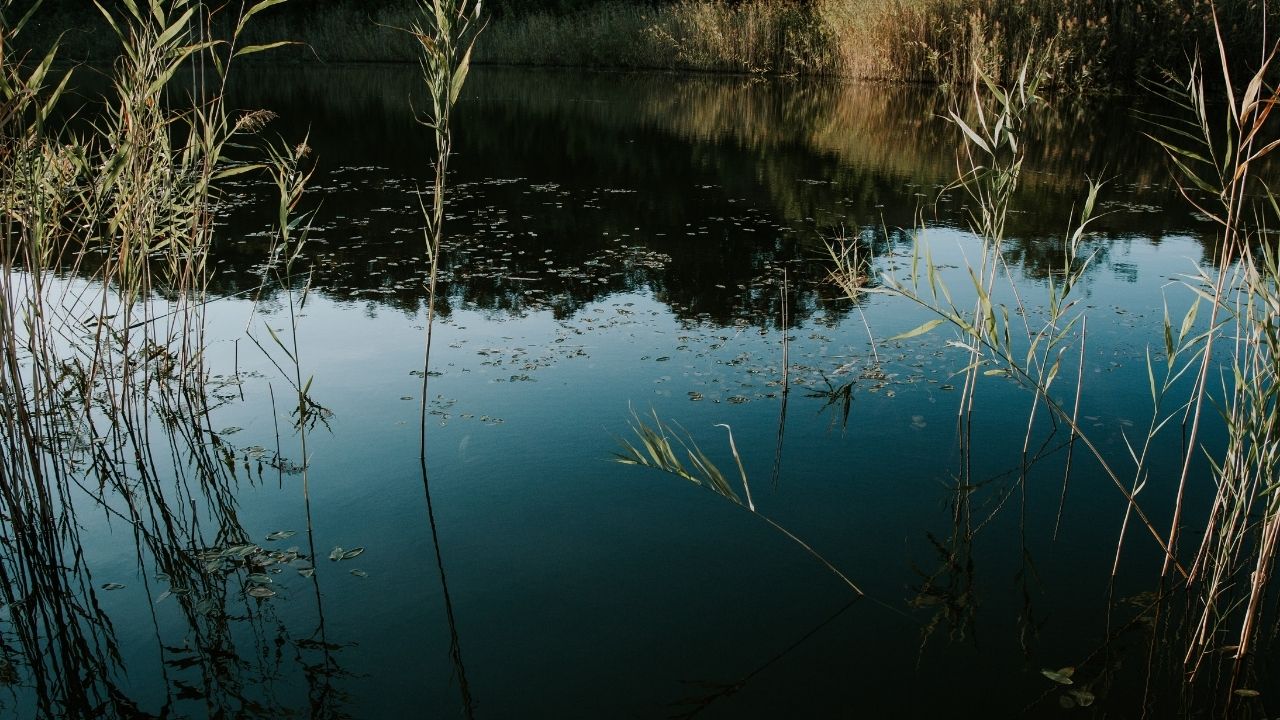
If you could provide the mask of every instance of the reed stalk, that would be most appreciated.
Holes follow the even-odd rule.
[[[480,0],[416,0],[414,20],[408,31],[416,42],[421,76],[428,92],[430,105],[417,121],[432,131],[435,145],[430,208],[423,204],[421,209],[425,220],[424,248],[429,268],[420,407],[419,461],[428,520],[450,635],[449,652],[457,677],[463,715],[468,718],[475,717],[475,703],[467,677],[460,638],[441,548],[426,458],[426,431],[429,394],[430,363],[439,272],[445,238],[449,156],[453,145],[452,115],[470,69],[472,53],[479,35],[484,28],[480,13]]]
[[[478,35],[484,28],[480,13],[480,3],[469,0],[418,0],[416,18],[408,31],[418,43],[421,74],[430,98],[430,104],[418,121],[432,131],[435,143],[434,171],[430,208],[422,208],[425,220],[424,241],[429,270],[420,410],[420,458],[425,458],[430,360],[435,314],[435,302],[444,236],[448,163],[453,141],[452,114],[470,69],[471,57]]]

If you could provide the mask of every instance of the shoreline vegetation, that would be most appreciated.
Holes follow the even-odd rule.
[[[1221,36],[1242,73],[1252,73],[1264,55],[1265,27],[1280,21],[1280,2],[1268,6],[1261,0],[833,0],[496,0],[488,13],[485,41],[476,47],[474,63],[611,69],[817,76],[963,87],[979,74],[1009,82],[1005,74],[1033,49],[1046,55],[1047,84],[1073,94],[1123,92],[1171,71],[1180,75],[1198,52],[1218,46],[1212,10],[1216,8]],[[274,62],[417,62],[413,37],[401,30],[413,22],[414,3],[403,0],[311,0],[286,3],[264,10],[246,42],[267,43],[286,39],[300,43],[263,56]],[[93,63],[118,54],[99,14],[65,0],[45,3],[33,20],[28,47],[36,52],[61,37],[63,57]],[[1268,23],[1258,21],[1265,9]]]

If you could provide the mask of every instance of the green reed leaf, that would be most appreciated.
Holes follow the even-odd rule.
[[[232,59],[258,53],[286,46],[302,44],[295,41],[289,41],[285,40],[261,44],[247,45],[236,50],[232,56]]]
[[[889,341],[894,341],[908,339],[926,334],[946,322],[946,318],[935,318],[924,323],[913,329],[889,338]]]

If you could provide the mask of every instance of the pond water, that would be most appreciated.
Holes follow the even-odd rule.
[[[873,251],[875,272],[907,272],[913,245],[925,241],[955,288],[980,251],[956,189],[955,130],[940,118],[946,103],[921,89],[802,81],[478,68],[468,82],[456,122],[447,243],[431,362],[425,468],[419,460],[419,414],[426,294],[419,189],[430,185],[431,136],[413,120],[414,67],[257,67],[237,84],[237,104],[278,112],[266,135],[309,142],[316,170],[303,206],[316,212],[295,273],[307,300],[262,281],[274,208],[268,183],[248,179],[233,188],[216,243],[206,339],[217,447],[234,459],[209,478],[187,448],[156,433],[151,451],[176,454],[154,485],[174,509],[168,536],[137,531],[117,498],[106,513],[88,486],[75,503],[89,612],[74,621],[106,659],[96,691],[116,715],[148,716],[501,717],[1057,716],[1087,688],[1095,702],[1085,712],[1127,718],[1141,711],[1151,639],[1141,594],[1157,587],[1161,551],[1132,528],[1113,584],[1111,572],[1126,502],[1111,480],[1079,451],[1064,489],[1068,433],[1041,414],[1030,445],[1044,455],[1024,471],[1022,447],[1032,396],[1004,378],[983,377],[967,444],[956,429],[966,352],[947,346],[952,330],[888,342],[932,316],[900,299],[872,294],[853,304],[828,281],[827,243],[844,234]],[[1005,246],[1017,287],[1033,304],[1043,297],[1089,177],[1106,179],[1086,250],[1096,258],[1076,291],[1089,314],[1080,423],[1127,479],[1127,441],[1151,420],[1146,353],[1160,354],[1163,308],[1180,320],[1193,295],[1176,282],[1209,260],[1213,226],[1187,209],[1168,182],[1165,162],[1126,106],[1054,105],[1025,140],[1032,150]],[[674,475],[614,462],[635,414],[679,426],[737,483],[729,426],[760,517]],[[4,649],[16,678],[0,701],[13,717],[107,711],[51,703],[10,631]],[[1155,450],[1143,507],[1157,527],[1168,528],[1181,455],[1174,436]],[[290,365],[268,327],[291,346],[323,419],[301,438],[290,414]],[[857,584],[862,597],[760,515],[787,529]],[[1070,689],[1042,674],[1076,666]],[[1200,467],[1191,506],[1213,489]],[[193,565],[196,587],[165,568]],[[1151,693],[1176,705],[1154,672]]]

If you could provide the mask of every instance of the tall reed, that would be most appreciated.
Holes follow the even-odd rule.
[[[468,680],[440,542],[426,459],[426,432],[429,398],[428,394],[437,287],[445,236],[449,158],[453,144],[452,115],[470,70],[472,54],[478,37],[484,28],[478,0],[416,0],[416,18],[408,30],[417,44],[420,72],[430,98],[430,105],[417,121],[432,131],[435,149],[430,207],[423,203],[421,209],[425,220],[424,247],[429,269],[420,408],[419,461],[427,514],[450,634],[450,657],[455,669],[464,717],[474,718],[475,704]]]
[[[1270,231],[1280,219],[1280,206],[1256,167],[1280,145],[1280,134],[1271,113],[1280,102],[1280,92],[1267,82],[1280,45],[1274,46],[1237,95],[1227,43],[1219,31],[1217,68],[1227,92],[1226,114],[1220,120],[1209,110],[1202,67],[1196,63],[1184,85],[1167,84],[1162,91],[1175,105],[1175,115],[1155,118],[1152,136],[1165,149],[1178,172],[1183,196],[1218,225],[1217,257],[1212,271],[1202,271],[1191,288],[1210,303],[1209,328],[1194,388],[1188,444],[1194,447],[1205,433],[1201,428],[1214,417],[1205,411],[1206,402],[1218,406],[1227,432],[1226,448],[1209,450],[1217,488],[1187,582],[1199,600],[1193,604],[1194,627],[1185,659],[1193,678],[1207,656],[1220,648],[1218,637],[1227,632],[1235,636],[1236,675],[1254,647],[1277,550],[1280,514],[1275,491],[1280,488],[1277,460],[1280,456],[1280,367],[1278,323],[1280,277]],[[1190,456],[1183,462],[1169,535],[1172,543],[1179,537],[1192,470]],[[1230,343],[1227,367],[1220,371],[1213,349],[1218,342]]]
[[[1004,223],[1020,177],[1024,125],[1037,112],[1036,89],[1054,55],[1033,55],[1008,74],[1016,79],[1008,87],[976,66],[970,105],[949,113],[960,139],[959,166],[966,169],[958,183],[972,201],[971,228],[982,244],[982,259],[968,266],[967,292],[977,298],[971,310],[957,304],[921,236],[906,280],[887,274],[875,291],[911,301],[936,317],[896,338],[916,337],[948,324],[962,337],[948,342],[967,354],[959,412],[962,449],[974,416],[974,388],[984,374],[1013,378],[1033,396],[1022,449],[1024,485],[1033,426],[1040,408],[1071,431],[1071,447],[1079,444],[1118,490],[1126,505],[1111,573],[1114,580],[1133,523],[1160,548],[1163,559],[1157,575],[1186,601],[1175,636],[1164,640],[1184,648],[1182,662],[1189,685],[1202,679],[1206,659],[1227,651],[1235,661],[1227,673],[1212,665],[1207,681],[1217,707],[1227,709],[1253,691],[1243,687],[1257,651],[1280,535],[1279,466],[1280,332],[1280,274],[1268,231],[1280,218],[1280,205],[1255,169],[1280,143],[1271,114],[1280,97],[1267,81],[1277,50],[1269,52],[1238,91],[1228,45],[1220,31],[1216,36],[1218,79],[1228,94],[1225,114],[1212,113],[1200,64],[1194,64],[1188,79],[1155,88],[1173,102],[1172,110],[1151,115],[1151,136],[1167,151],[1186,200],[1219,225],[1214,263],[1186,283],[1191,300],[1180,322],[1165,314],[1162,326],[1163,362],[1147,356],[1152,419],[1143,436],[1127,439],[1127,456],[1111,456],[1079,423],[1087,316],[1070,292],[1090,259],[1079,252],[1100,187],[1091,184],[1079,222],[1063,243],[1062,269],[1049,278],[1047,299],[1036,302],[1019,294],[1004,254]],[[1150,498],[1145,494],[1156,449],[1172,431],[1180,432],[1180,473],[1171,496]],[[852,298],[863,292],[861,269],[851,264],[851,253],[832,247],[835,277]],[[1077,346],[1080,358],[1072,406],[1050,393]],[[1209,508],[1189,508],[1190,488],[1212,482],[1215,489]],[[1155,505],[1172,517],[1163,531],[1147,510]],[[1193,549],[1179,541],[1190,526],[1200,539]],[[1212,425],[1224,431],[1225,444],[1210,443]],[[1209,457],[1209,469],[1198,469],[1200,457]],[[1220,420],[1206,409],[1220,407]]]
[[[252,17],[279,0],[261,0],[225,17],[194,0],[128,0],[94,7],[124,50],[111,69],[111,89],[99,113],[85,107],[76,127],[52,121],[72,75],[54,76],[57,43],[38,56],[23,55],[15,44],[40,6],[19,17],[11,0],[0,3],[0,350],[0,588],[9,609],[6,631],[17,635],[24,679],[33,684],[38,713],[51,717],[127,715],[132,709],[127,694],[113,684],[122,657],[97,595],[120,584],[95,587],[80,539],[85,500],[130,531],[138,543],[139,572],[165,589],[154,601],[177,595],[196,639],[209,652],[198,660],[210,677],[228,677],[226,664],[228,583],[258,565],[280,559],[251,544],[236,516],[233,491],[237,453],[211,428],[212,393],[204,353],[204,313],[210,269],[207,262],[224,181],[269,165],[272,158],[236,157],[243,142],[269,118],[264,113],[233,114],[224,100],[230,66],[276,43],[244,44],[243,32]],[[228,691],[209,698],[209,714],[237,713],[242,706],[214,707],[237,693]],[[223,21],[233,30],[217,41],[211,27]]]
[[[425,436],[431,349],[434,325],[436,291],[444,239],[448,163],[453,144],[452,114],[467,77],[476,40],[483,27],[479,3],[468,0],[418,0],[418,16],[409,31],[418,44],[421,74],[430,98],[430,104],[418,121],[433,132],[435,151],[430,207],[422,207],[425,220],[424,247],[429,268],[420,424],[420,458],[425,458]]]

